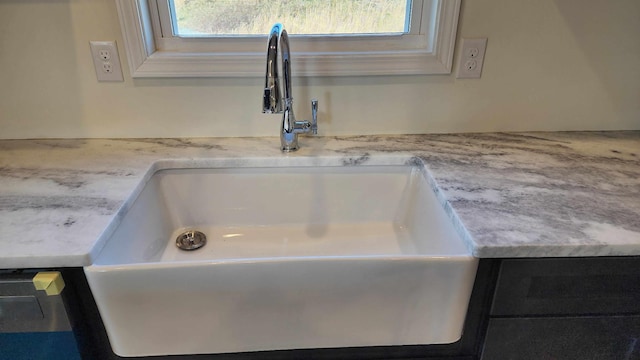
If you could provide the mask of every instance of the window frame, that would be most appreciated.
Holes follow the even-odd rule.
[[[458,18],[461,0],[413,0],[421,5],[420,17],[412,16],[411,22],[420,21],[419,28],[412,24],[413,31],[406,35],[376,36],[369,35],[337,37],[329,40],[316,36],[291,36],[292,49],[296,76],[356,76],[379,75],[450,74],[451,72]],[[197,38],[161,37],[160,12],[155,0],[116,0],[130,72],[133,78],[160,77],[264,77],[267,33],[262,37],[243,37],[205,39]],[[265,48],[257,51],[256,41]]]

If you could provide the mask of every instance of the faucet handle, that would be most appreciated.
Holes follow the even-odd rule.
[[[318,131],[317,120],[318,104],[318,100],[316,99],[312,99],[311,101],[312,117],[311,128],[311,132],[316,136]]]

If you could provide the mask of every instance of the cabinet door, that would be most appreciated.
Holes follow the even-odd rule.
[[[44,291],[36,290],[32,281],[36,271],[16,271],[0,270],[0,360],[80,360],[80,356],[64,304],[62,296],[58,295],[49,296]]]
[[[551,360],[559,359],[640,360],[640,316],[606,316],[604,317],[545,318],[505,318],[491,319],[481,360]]]
[[[580,258],[558,259],[525,259],[503,260],[491,312],[491,316],[569,315],[640,314],[640,258]]]

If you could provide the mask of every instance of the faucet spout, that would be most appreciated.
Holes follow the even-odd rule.
[[[263,108],[263,113],[279,113],[283,111],[281,90],[278,67],[278,47],[282,42],[281,38],[283,33],[284,32],[288,42],[288,36],[286,35],[286,31],[280,23],[276,23],[272,28],[269,34],[267,53],[267,61],[266,66]]]
[[[310,132],[317,134],[317,100],[312,101],[312,111],[313,119],[311,122],[307,121],[296,121],[293,110],[291,57],[288,36],[288,34],[281,23],[276,23],[270,31],[268,41],[264,91],[263,98],[263,113],[283,113],[280,132],[281,150],[286,152],[298,150],[298,134]],[[280,66],[279,68],[279,54],[282,73],[282,79],[279,74]],[[283,91],[281,82],[285,82]]]

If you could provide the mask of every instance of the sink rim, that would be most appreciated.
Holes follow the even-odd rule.
[[[91,263],[88,267],[96,269],[100,268],[111,271],[120,268],[165,268],[225,264],[309,261],[356,260],[377,260],[384,259],[413,261],[418,260],[436,260],[440,258],[451,260],[473,257],[472,243],[468,232],[436,183],[423,159],[411,152],[387,154],[365,154],[358,156],[308,156],[260,157],[181,158],[161,159],[153,161],[139,182],[120,207],[99,237],[91,252]],[[164,170],[211,169],[265,168],[294,168],[345,167],[406,166],[417,168],[421,174],[449,219],[466,250],[466,253],[442,255],[416,254],[405,255],[391,254],[359,255],[318,255],[283,257],[273,257],[191,260],[187,262],[140,262],[116,264],[96,264],[101,252],[129,212],[131,208],[155,174]]]
[[[315,256],[277,257],[224,259],[212,260],[198,260],[179,262],[144,262],[120,264],[92,264],[84,267],[86,271],[97,272],[112,272],[138,270],[147,270],[212,266],[252,264],[288,263],[331,262],[342,262],[346,261],[353,262],[377,262],[381,261],[410,262],[426,261],[433,262],[462,262],[476,258],[471,254],[456,254],[454,255],[405,255],[401,256],[395,255],[373,255]]]

